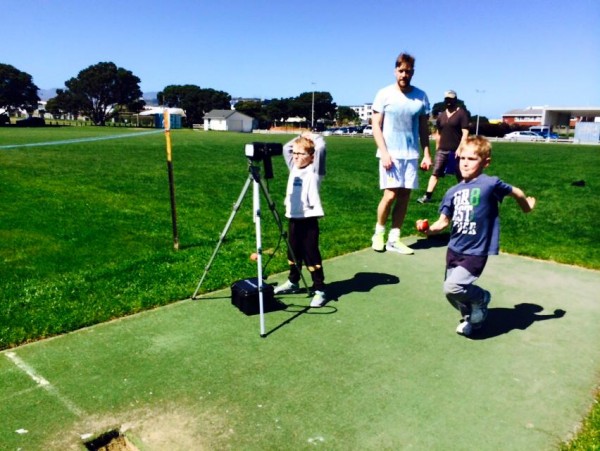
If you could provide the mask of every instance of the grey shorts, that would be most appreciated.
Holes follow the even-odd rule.
[[[439,178],[443,177],[447,174],[454,174],[458,176],[459,173],[455,151],[439,150],[435,153],[434,166],[431,174]]]

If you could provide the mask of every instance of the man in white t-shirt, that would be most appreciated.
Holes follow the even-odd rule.
[[[430,109],[429,101],[425,92],[410,84],[414,73],[415,57],[402,52],[396,60],[394,73],[397,82],[379,90],[373,103],[372,127],[379,160],[380,188],[384,191],[377,210],[377,221],[372,239],[372,248],[380,253],[385,250],[406,254],[415,253],[412,249],[400,241],[400,233],[408,207],[411,191],[418,188],[418,175],[420,148],[424,149],[420,167],[427,171],[431,166],[431,157],[429,147],[429,134],[428,121]],[[387,241],[385,241],[385,227],[391,211],[392,221]]]

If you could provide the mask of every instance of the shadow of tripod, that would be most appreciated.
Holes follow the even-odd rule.
[[[249,175],[233,207],[232,211],[224,228],[219,237],[218,242],[206,266],[198,284],[191,298],[195,300],[207,274],[218,252],[249,189],[251,184],[253,187],[253,218],[255,225],[256,246],[257,260],[257,276],[259,307],[260,325],[260,333],[261,337],[266,337],[264,319],[265,308],[264,307],[264,284],[262,258],[263,253],[262,245],[260,197],[261,193],[265,198],[281,234],[286,244],[289,253],[297,267],[297,261],[289,244],[287,235],[284,231],[282,222],[274,203],[269,193],[266,185],[260,174],[260,168],[258,161],[263,158],[265,170],[265,178],[272,178],[272,169],[270,155],[258,159],[248,158],[248,167]],[[308,285],[302,273],[300,273],[303,284],[308,292]],[[260,145],[263,143],[254,143],[253,145]],[[248,155],[248,149],[245,154]]]

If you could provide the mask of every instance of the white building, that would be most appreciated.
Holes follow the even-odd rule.
[[[371,123],[372,113],[373,115],[372,103],[367,103],[361,106],[349,106],[359,115],[362,124],[369,124]]]
[[[208,113],[203,117],[204,121],[204,130],[230,131],[245,132],[252,132],[255,120],[251,117],[234,110],[222,110],[214,109]]]

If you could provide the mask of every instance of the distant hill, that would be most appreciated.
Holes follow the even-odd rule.
[[[46,101],[56,96],[56,92],[57,88],[51,89],[38,89],[38,95],[42,101]],[[157,95],[158,92],[148,92],[143,94],[143,98],[148,106],[158,106]]]

